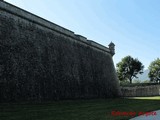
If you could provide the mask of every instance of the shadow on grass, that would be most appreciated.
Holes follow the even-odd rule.
[[[140,97],[136,98],[125,98],[107,99],[103,99],[83,100],[78,100],[72,101],[72,100],[52,102],[38,103],[6,103],[0,104],[0,120],[123,120],[127,120],[130,118],[137,116],[139,112],[144,112],[156,110],[160,109],[160,98],[154,99],[140,99]],[[119,115],[111,114],[114,112],[134,112],[137,114],[135,115]]]

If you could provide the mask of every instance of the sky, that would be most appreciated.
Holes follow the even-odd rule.
[[[160,6],[160,0],[4,0],[30,12],[46,19],[52,22],[68,29],[74,32],[83,36],[87,37],[87,39],[92,40],[101,44],[108,47],[108,44],[112,41],[115,45],[115,50],[116,54],[113,57],[114,62],[115,66],[119,61],[120,62],[122,58],[128,55],[132,56],[134,58],[138,58],[138,60],[142,62],[146,70],[150,63],[154,60],[159,57],[160,45],[160,9],[159,4]]]

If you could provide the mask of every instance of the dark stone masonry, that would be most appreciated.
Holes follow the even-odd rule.
[[[110,49],[99,44],[93,41],[89,40],[82,36],[74,34],[75,33],[48,21],[35,15],[3,1],[0,1],[0,102],[9,102],[32,101],[43,101],[71,99],[81,99],[100,98],[104,98],[117,97],[119,94],[119,86],[112,58],[114,54],[113,45]]]

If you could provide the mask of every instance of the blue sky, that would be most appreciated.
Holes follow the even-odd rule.
[[[145,65],[145,69],[147,69],[151,61],[155,60],[159,55],[160,47],[160,9],[159,4],[160,6],[160,0],[4,0],[26,10],[44,18],[66,28],[78,34],[82,35],[86,37],[90,40],[93,40],[107,47],[111,41],[115,43],[116,47],[116,53],[113,59],[115,64],[119,62],[124,56],[130,55],[135,58],[137,58]]]

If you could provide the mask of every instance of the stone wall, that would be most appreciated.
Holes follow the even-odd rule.
[[[73,32],[57,25],[46,20],[21,9],[8,3],[0,1],[0,102],[21,101],[45,101],[49,100],[70,99],[78,99],[82,98],[86,99],[91,98],[104,98],[115,97],[119,95],[119,87],[113,62],[111,54],[108,48],[90,40],[80,35],[77,35]]]
[[[128,97],[143,96],[159,96],[160,94],[160,85],[149,85],[147,86],[141,86],[127,87],[121,87],[122,96],[124,97]]]

